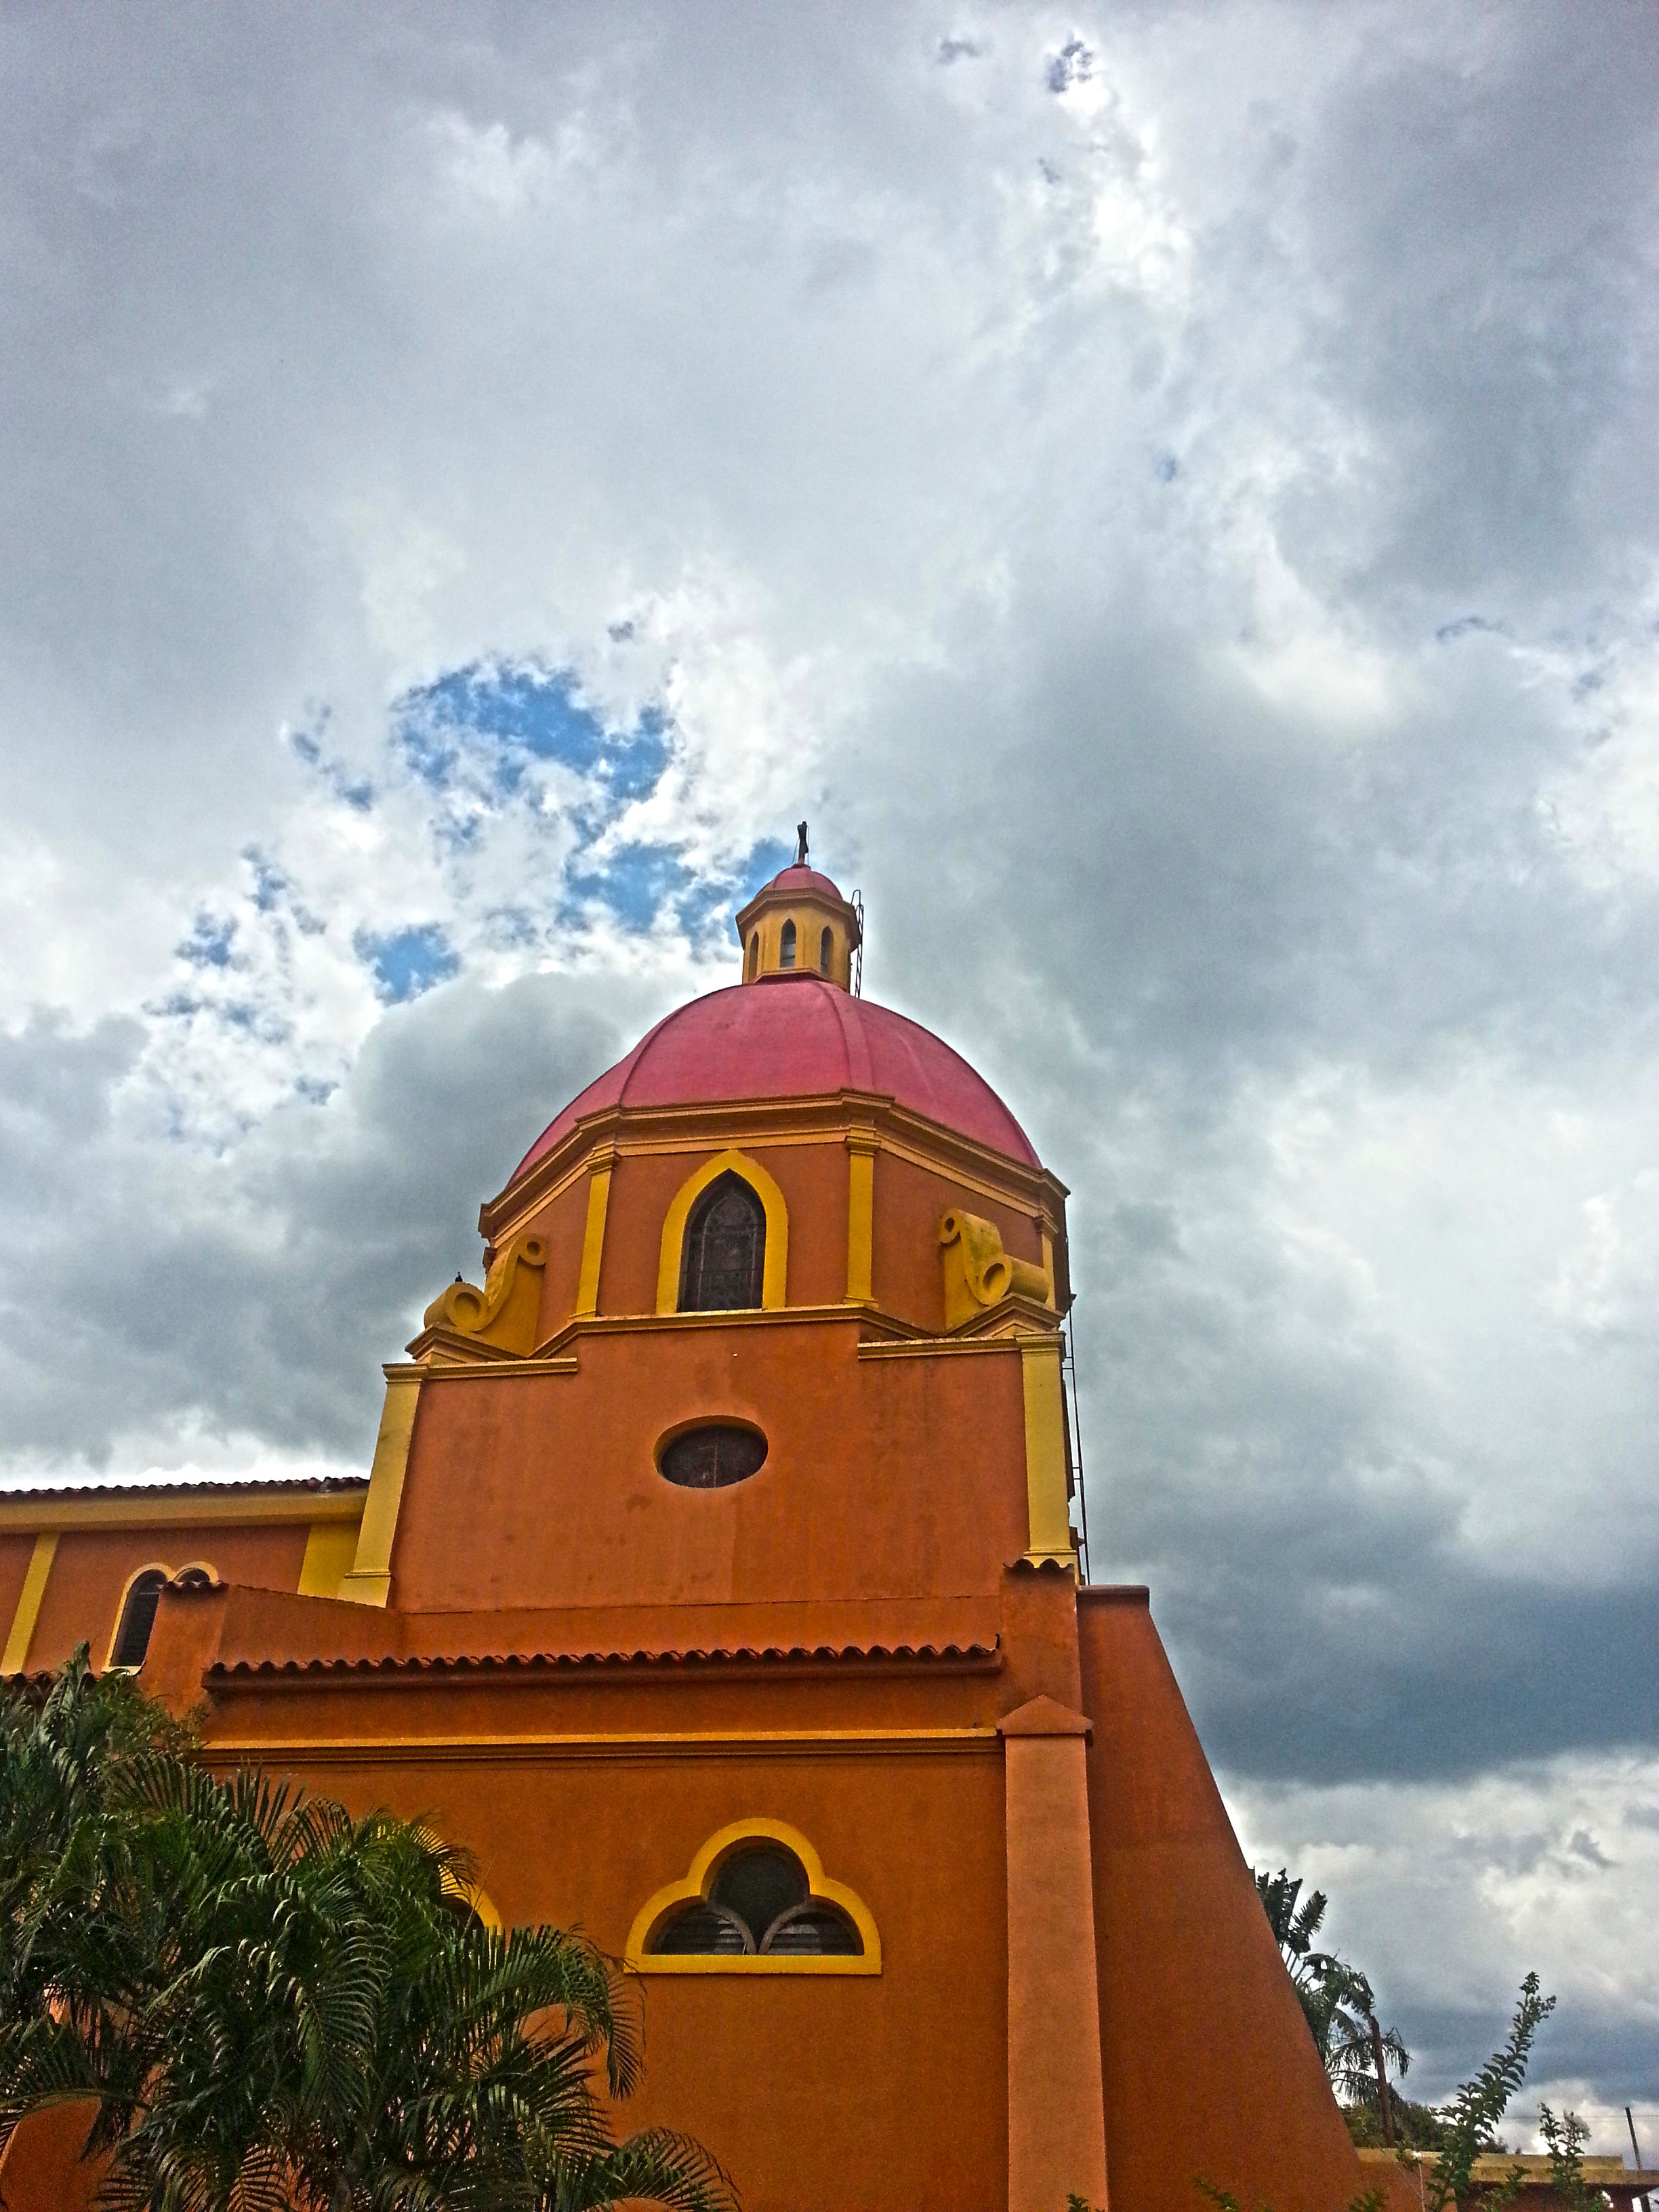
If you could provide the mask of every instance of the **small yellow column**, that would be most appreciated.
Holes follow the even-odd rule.
[[[386,1364],[386,1394],[352,1569],[339,1585],[340,1598],[384,1608],[389,1602],[392,1556],[420,1390],[425,1370],[420,1365]]]
[[[614,1152],[596,1153],[590,1174],[587,1205],[575,1313],[576,1318],[592,1317],[597,1315],[609,1194],[615,1160]]]
[[[872,1303],[872,1296],[873,1203],[873,1170],[877,1144],[873,1132],[856,1130],[848,1133],[848,1193],[846,1298],[848,1303]]]
[[[1061,1376],[1061,1344],[1058,1334],[1027,1335],[1020,1340],[1024,1395],[1028,1504],[1029,1547],[1024,1557],[1034,1562],[1054,1559],[1075,1566],[1076,1554],[1072,1540],[1067,1494],[1064,1403]]]

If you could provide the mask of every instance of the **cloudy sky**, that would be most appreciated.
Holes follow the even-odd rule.
[[[817,858],[869,905],[868,991],[941,1030],[986,1069],[1070,1187],[1096,1576],[1146,1580],[1249,1850],[1316,1877],[1437,2095],[1490,2050],[1528,1966],[1560,1994],[1534,2084],[1589,2111],[1608,2149],[1632,2099],[1659,2154],[1654,1292],[1659,1288],[1659,13],[1628,2],[1000,5],[126,5],[0,15],[0,1439],[9,1482],[365,1466],[386,1358],[438,1285],[476,1264],[475,1210],[556,1108],[669,1004],[734,975],[729,915],[807,814]]]

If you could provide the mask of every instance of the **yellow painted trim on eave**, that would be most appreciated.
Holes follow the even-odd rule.
[[[395,1364],[386,1368],[386,1392],[353,1565],[339,1587],[338,1596],[348,1601],[384,1607],[389,1603],[391,1560],[421,1388],[428,1370]]]
[[[667,1211],[662,1231],[657,1291],[657,1315],[678,1314],[684,1231],[690,1210],[700,1194],[724,1173],[732,1172],[747,1182],[762,1201],[765,1217],[766,1234],[763,1273],[762,1310],[780,1310],[786,1303],[788,1230],[787,1206],[780,1186],[757,1161],[741,1151],[728,1148],[708,1159],[681,1185]]]
[[[872,1915],[853,1890],[824,1876],[821,1859],[808,1838],[791,1825],[760,1816],[733,1822],[713,1835],[698,1851],[685,1878],[658,1891],[636,1914],[623,1952],[624,1964],[632,1971],[646,1973],[823,1973],[878,1975],[882,1970],[880,1938]],[[836,1905],[854,1923],[865,1949],[856,1957],[787,1958],[756,1955],[726,1957],[651,1954],[644,1948],[666,1913],[681,1905],[706,1896],[722,1861],[743,1843],[757,1839],[776,1842],[799,1858],[807,1875],[810,1895]]]
[[[362,1513],[367,1485],[339,1494],[301,1492],[271,1485],[272,1495],[189,1497],[159,1491],[152,1496],[97,1496],[50,1501],[22,1492],[0,1501],[0,1534],[25,1529],[40,1533],[98,1528],[150,1528],[231,1524],[313,1523],[320,1521],[357,1521]]]
[[[14,1613],[3,1654],[0,1656],[0,1674],[17,1674],[25,1671],[30,1643],[37,1623],[58,1539],[58,1533],[44,1531],[37,1534]]]
[[[1076,1553],[1072,1542],[1066,1486],[1060,1337],[1026,1335],[1017,1339],[1021,1352],[1028,1501],[1029,1547],[1024,1558],[1036,1563],[1054,1559],[1076,1568]]]

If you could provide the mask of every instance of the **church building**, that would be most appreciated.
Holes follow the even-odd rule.
[[[0,1633],[7,1671],[53,1668],[82,1641],[180,1711],[198,1709],[210,1764],[253,1762],[351,1805],[417,1815],[474,1856],[485,1917],[580,1926],[640,1978],[646,2020],[646,2081],[623,2118],[693,2132],[728,2166],[747,2212],[1065,2212],[1069,2195],[1115,2212],[1197,2212],[1200,2176],[1256,2212],[1340,2212],[1361,2174],[1141,1589],[1084,1580],[1066,1387],[1066,1194],[1000,1097],[945,1042],[855,991],[861,912],[807,865],[786,867],[737,915],[741,980],[680,1007],[550,1121],[482,1211],[482,1281],[443,1289],[386,1384],[372,1468],[359,1480],[9,1492],[0,1502]]]

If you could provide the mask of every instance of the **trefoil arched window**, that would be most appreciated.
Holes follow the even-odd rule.
[[[792,1852],[768,1842],[736,1851],[723,1863],[706,1896],[684,1905],[654,1932],[647,1948],[657,1955],[807,1957],[859,1956],[864,1942],[850,1917],[834,1904],[812,1895],[806,1870]]]
[[[684,1241],[679,1301],[680,1311],[718,1311],[759,1308],[763,1302],[766,1231],[765,1210],[758,1195],[744,1178],[729,1170],[718,1176],[696,1201],[688,1220]]]

